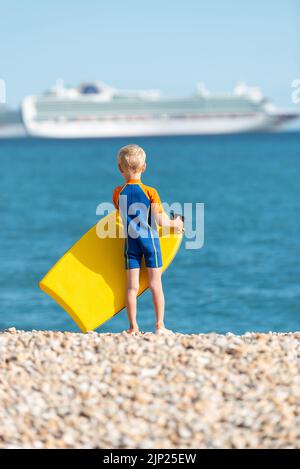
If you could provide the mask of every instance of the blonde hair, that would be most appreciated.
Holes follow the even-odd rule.
[[[146,161],[146,155],[144,150],[139,146],[135,144],[130,144],[121,148],[118,153],[118,162],[121,167],[123,171],[137,171],[143,168]]]

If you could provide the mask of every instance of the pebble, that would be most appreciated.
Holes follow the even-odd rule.
[[[229,333],[222,335],[214,333],[185,335],[177,333],[168,337],[146,333],[131,337],[126,334],[92,333],[87,334],[50,331],[19,331],[12,327],[0,332],[0,448],[8,448],[247,448],[300,448],[300,332],[266,334],[250,332],[240,336]]]

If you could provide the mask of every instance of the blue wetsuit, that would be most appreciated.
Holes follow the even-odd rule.
[[[162,212],[163,210],[159,196],[157,192],[154,188],[145,185],[139,180],[133,179],[127,181],[123,186],[119,186],[114,190],[113,197],[114,206],[119,210],[127,234],[124,245],[125,267],[127,269],[139,268],[144,255],[146,267],[153,268],[162,267],[162,258],[158,233],[154,215],[154,211]]]

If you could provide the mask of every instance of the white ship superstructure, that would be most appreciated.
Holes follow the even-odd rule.
[[[240,84],[230,93],[213,93],[207,90],[204,85],[198,85],[196,93],[190,97],[174,98],[162,97],[158,90],[137,91],[119,90],[98,82],[83,84],[77,88],[64,87],[62,81],[58,81],[55,87],[47,93],[23,99],[22,108],[23,121],[28,134],[35,137],[58,138],[85,138],[184,135],[201,135],[269,131],[275,131],[288,121],[297,117],[297,113],[279,112],[272,103],[264,97],[259,89]]]

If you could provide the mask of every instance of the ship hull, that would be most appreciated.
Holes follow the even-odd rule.
[[[168,118],[136,120],[122,119],[104,119],[96,121],[37,121],[24,118],[23,112],[24,124],[29,135],[36,137],[53,138],[60,139],[123,137],[154,136],[198,135],[230,134],[252,132],[268,132],[277,131],[284,124],[294,117],[282,114],[272,115],[261,114],[250,116],[231,116],[188,118]]]

